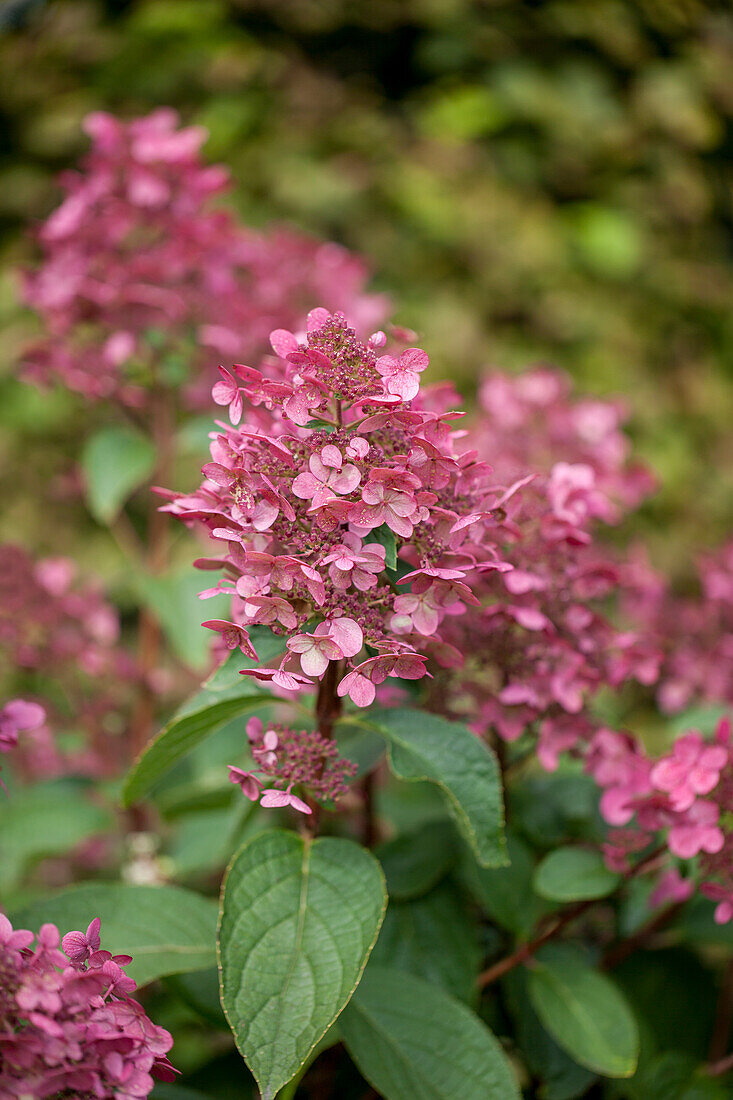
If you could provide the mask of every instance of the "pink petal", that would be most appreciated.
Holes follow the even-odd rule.
[[[310,311],[307,316],[306,329],[308,333],[314,332],[325,325],[331,318],[331,313],[326,309],[322,307],[317,307]]]
[[[290,353],[298,351],[298,343],[293,333],[283,329],[276,329],[270,333],[270,343],[276,355],[284,359]]]
[[[344,657],[352,657],[359,653],[363,645],[363,633],[360,626],[352,619],[345,617],[340,617],[330,621],[330,635],[339,647]]]

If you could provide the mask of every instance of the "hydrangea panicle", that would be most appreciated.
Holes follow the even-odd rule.
[[[363,262],[338,245],[318,242],[284,229],[261,233],[245,229],[228,210],[212,208],[210,201],[228,187],[228,171],[220,165],[206,165],[199,154],[207,132],[200,127],[180,127],[176,111],[164,107],[125,123],[104,112],[91,113],[83,123],[92,145],[78,172],[65,172],[60,181],[66,196],[37,233],[44,259],[38,269],[25,275],[24,297],[43,322],[44,334],[24,355],[25,375],[40,383],[55,378],[91,399],[111,398],[143,409],[153,388],[164,387],[172,394],[184,382],[185,401],[194,407],[208,402],[208,390],[218,361],[263,354],[268,334],[278,320],[300,326],[305,314],[305,295],[317,295],[334,308],[346,308],[366,332],[385,314],[386,299],[364,292],[367,271]],[[230,372],[222,371],[213,399],[237,409],[236,383]]]
[[[85,933],[74,931],[62,937],[54,924],[44,924],[36,936],[28,930],[14,930],[8,918],[0,912],[0,1095],[9,1098],[73,1096],[78,1100],[97,1100],[101,1097],[113,1097],[117,1100],[138,1100],[149,1095],[156,1079],[172,1082],[177,1072],[166,1057],[174,1042],[168,1031],[152,1023],[139,1003],[130,997],[136,986],[123,969],[132,959],[100,950],[100,919],[92,919]]]
[[[280,328],[271,333],[272,349],[280,359],[258,369],[239,367],[217,389],[214,399],[229,403],[231,420],[212,433],[211,460],[204,468],[205,482],[193,495],[171,494],[165,507],[187,523],[203,525],[225,553],[204,563],[207,569],[220,564],[225,580],[205,593],[227,591],[233,596],[230,621],[208,621],[206,625],[221,632],[228,646],[239,644],[251,626],[264,624],[283,637],[283,656],[277,669],[254,668],[243,672],[288,690],[301,690],[321,681],[330,665],[338,667],[337,692],[361,706],[371,700],[373,688],[390,676],[413,679],[427,675],[426,661],[444,647],[441,625],[475,603],[470,580],[486,569],[508,570],[497,549],[509,503],[506,485],[493,485],[489,466],[459,447],[461,433],[451,428],[453,417],[439,397],[436,409],[429,408],[431,392],[420,393],[420,376],[429,358],[417,347],[379,356],[384,334],[362,341],[343,315],[319,307],[310,312],[303,336]]]

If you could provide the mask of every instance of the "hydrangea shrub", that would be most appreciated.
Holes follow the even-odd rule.
[[[0,548],[0,648],[14,670],[0,716],[6,794],[0,808],[0,842],[8,851],[0,919],[0,1094],[15,1098],[177,1096],[169,1052],[185,1072],[182,1096],[220,1095],[216,1065],[184,1040],[191,1016],[220,1056],[230,1095],[467,1100],[724,1098],[730,1077],[729,976],[716,997],[713,973],[733,929],[732,576],[730,546],[702,555],[695,587],[680,595],[624,537],[632,516],[655,489],[655,477],[633,458],[621,402],[578,397],[555,369],[485,375],[472,411],[440,376],[415,334],[385,323],[385,302],[365,292],[362,263],[340,250],[280,234],[253,234],[208,201],[226,180],[199,157],[203,134],[162,110],[132,123],[92,116],[92,153],[41,232],[44,261],[25,286],[46,327],[22,368],[36,381],[53,378],[120,413],[153,450],[147,508],[134,509],[118,449],[109,468],[91,462],[89,506],[125,550],[130,571],[158,577],[157,603],[122,621],[99,585],[59,557],[35,561],[19,547]],[[210,413],[209,449],[200,484],[179,488],[174,429],[193,409]],[[209,643],[208,677],[164,654],[162,620],[178,652],[187,630]],[[199,597],[172,587],[166,571],[174,531],[201,577]],[[176,617],[158,599],[167,584]]]

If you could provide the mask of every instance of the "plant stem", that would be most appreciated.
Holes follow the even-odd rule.
[[[657,913],[652,915],[634,934],[609,949],[603,957],[603,969],[611,969],[618,965],[649,940],[649,938],[662,929],[674,918],[681,909],[685,902],[671,902],[670,904]]]
[[[337,661],[330,661],[319,685],[315,709],[318,731],[325,737],[331,739],[334,726],[340,714],[342,706],[342,701],[336,693],[336,689],[341,663]],[[320,805],[314,801],[310,801],[311,813],[306,821],[302,823],[304,828],[310,836],[315,836],[318,831],[320,820]]]
[[[600,899],[590,899],[580,902],[568,909],[552,920],[550,924],[534,938],[521,945],[516,951],[502,959],[481,973],[477,980],[479,988],[483,989],[532,957],[541,946],[553,939],[570,923],[601,902],[608,901],[608,896]],[[618,892],[628,881],[651,866],[665,850],[663,846],[654,851],[625,873],[614,894]]]
[[[374,772],[368,772],[361,781],[361,789],[363,800],[362,844],[368,848],[373,847],[377,840],[377,829],[375,807],[375,797],[376,785]]]
[[[591,907],[596,904],[596,899],[591,899],[577,904],[556,919],[542,932],[533,939],[522,945],[512,954],[499,961],[480,974],[477,980],[480,988],[485,988],[528,959],[545,943],[552,939],[558,934],[569,924]]]

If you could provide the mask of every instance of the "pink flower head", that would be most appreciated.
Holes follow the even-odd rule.
[[[395,395],[404,401],[409,401],[418,395],[420,384],[420,373],[429,365],[429,358],[425,352],[417,348],[407,348],[397,359],[389,355],[384,355],[377,360],[376,369],[383,378],[387,393]]]
[[[662,874],[655,888],[648,898],[650,907],[655,908],[666,903],[677,903],[687,901],[694,894],[694,883],[689,879],[683,878],[675,866]]]
[[[339,589],[348,589],[352,584],[361,591],[366,591],[378,584],[378,577],[385,569],[385,548],[381,544],[371,543],[364,545],[359,537],[347,532],[340,544],[332,548],[322,560],[324,565],[329,565],[329,575],[335,587]]]
[[[559,461],[551,470],[548,488],[548,498],[556,517],[573,527],[581,527],[590,519],[597,516],[609,518],[610,513],[607,499],[597,490],[595,474],[591,466],[581,463],[571,464]]]
[[[307,814],[311,814],[312,810],[306,803],[291,792],[291,787],[289,787],[284,791],[273,788],[265,790],[261,796],[260,803],[263,807],[270,808],[283,808],[289,806],[301,813]]]
[[[243,409],[242,397],[238,383],[231,373],[220,365],[219,369],[222,379],[215,384],[212,390],[213,400],[219,405],[227,405],[229,409],[229,415],[232,424],[237,425],[241,421]]]
[[[67,933],[62,939],[62,948],[72,965],[79,966],[84,963],[96,952],[100,950],[100,934],[101,920],[97,916],[89,924],[85,933],[74,931]]]
[[[18,741],[18,733],[34,730],[42,726],[46,720],[45,709],[38,704],[18,699],[10,701],[0,709],[0,752],[7,752],[16,746]]]
[[[309,472],[300,473],[295,479],[292,488],[296,496],[302,499],[312,499],[314,506],[318,507],[328,501],[333,494],[348,495],[358,487],[362,476],[353,464],[342,465],[341,454],[335,447],[324,447],[320,455],[312,454],[309,459]],[[328,463],[324,462],[323,455],[325,451]],[[333,452],[338,456],[338,462],[334,459]]]
[[[5,914],[0,912],[0,947],[12,951],[18,951],[22,949],[28,948],[35,938],[33,932],[26,930],[13,930],[12,924]]]
[[[209,629],[216,631],[221,634],[222,639],[227,649],[233,650],[238,648],[246,655],[257,661],[257,654],[252,644],[248,633],[243,627],[229,620],[206,620],[201,625]]]
[[[403,538],[411,538],[414,526],[420,516],[414,497],[405,492],[386,487],[382,482],[371,482],[362,490],[362,501],[354,505],[349,515],[351,523],[358,529],[369,531],[386,523],[393,532]]]
[[[720,884],[712,882],[702,883],[701,891],[706,897],[717,903],[714,913],[714,921],[720,925],[733,922],[733,887],[726,887]]]
[[[722,770],[728,761],[728,751],[720,744],[706,745],[699,733],[691,732],[677,739],[671,754],[657,763],[651,773],[651,779],[655,788],[669,793],[671,805],[677,811],[684,811],[690,808],[698,795],[706,795],[716,787]]]
[[[239,786],[243,794],[251,801],[256,802],[260,795],[262,783],[252,772],[247,772],[240,768],[232,765],[228,765],[228,777],[230,782]]]
[[[690,859],[702,852],[714,854],[722,849],[724,842],[724,835],[718,824],[719,816],[719,807],[711,801],[697,800],[681,818],[673,824],[669,831],[668,840],[670,851],[679,858]]]

